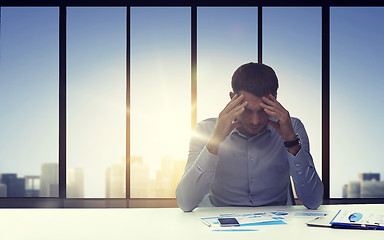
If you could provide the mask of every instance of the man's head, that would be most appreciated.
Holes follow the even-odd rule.
[[[272,68],[264,64],[252,63],[241,65],[234,73],[232,79],[232,84],[233,92],[229,93],[232,99],[235,94],[244,95],[244,101],[248,102],[244,112],[236,119],[242,124],[238,129],[238,130],[245,135],[250,137],[257,134],[263,130],[269,121],[269,116],[265,113],[263,108],[261,108],[260,103],[263,102],[262,97],[271,94],[275,97],[277,96],[278,82],[277,76]]]
[[[258,97],[262,97],[271,94],[276,96],[278,87],[278,80],[276,75],[273,69],[267,65],[256,63],[251,62],[243,65],[238,68],[234,73],[232,77],[232,88],[234,93],[238,93],[240,90],[244,90]]]

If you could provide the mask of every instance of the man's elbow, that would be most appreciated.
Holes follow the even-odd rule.
[[[180,204],[179,203],[179,207],[182,211],[187,212],[191,212],[197,207],[192,207]]]
[[[176,190],[176,200],[178,204],[179,208],[185,212],[190,212],[194,210],[197,207],[190,203],[190,202],[187,197],[183,194],[181,189],[178,187]]]
[[[318,207],[322,204],[322,198],[320,201],[316,199],[316,202],[315,200],[310,202],[304,203],[304,206],[309,209],[311,210],[315,210],[319,208]]]
[[[319,187],[320,189],[314,193],[310,199],[308,199],[308,201],[303,202],[304,206],[308,208],[308,209],[315,210],[322,204],[323,200],[324,188],[322,183]]]
[[[196,207],[197,206],[194,206],[186,201],[186,199],[181,199],[180,197],[176,197],[177,202],[180,209],[185,212],[189,212],[193,211]]]

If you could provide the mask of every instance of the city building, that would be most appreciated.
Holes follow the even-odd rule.
[[[44,163],[46,164],[42,164],[41,168],[40,183],[40,191],[39,196],[42,197],[58,197],[58,191],[59,193],[58,184],[58,163]]]
[[[40,176],[25,176],[25,196],[28,197],[39,197],[40,187]]]
[[[363,198],[384,198],[384,183],[383,181],[379,181],[373,180],[371,181],[362,181],[361,184],[360,197]]]
[[[9,184],[12,180],[17,179],[17,174],[11,173],[3,173],[2,175],[1,173],[0,183],[2,183],[6,185],[7,186],[9,186]]]
[[[347,198],[360,198],[361,181],[350,181],[347,186]]]
[[[348,184],[345,184],[342,189],[342,194],[343,198],[347,198],[348,194]]]
[[[359,176],[359,180],[357,181],[351,181],[347,184],[343,186],[343,198],[384,198],[384,182],[380,180],[380,173],[360,173]]]
[[[125,198],[126,196],[125,186],[126,186],[125,164],[125,162],[120,162],[122,163],[118,163],[114,164],[106,170],[106,198]]]
[[[360,173],[359,176],[359,180],[362,181],[370,181],[374,180],[376,181],[380,181],[380,173]]]
[[[130,163],[130,196],[133,198],[174,198],[177,185],[181,178],[184,173],[185,163],[186,165],[186,160],[174,160],[169,156],[164,156],[161,160],[161,165],[160,169],[156,171],[156,178],[152,179],[150,176],[150,169],[149,165],[144,163],[142,156],[132,156]]]
[[[156,180],[155,197],[165,198],[170,197],[175,197],[175,194],[173,189],[171,189],[171,183],[172,179],[171,178],[173,167],[173,162],[172,158],[168,156],[164,156],[161,160],[161,167],[157,172],[156,176]]]
[[[68,175],[67,184],[67,197],[70,198],[83,198],[84,196],[84,173],[83,169],[79,168],[70,168],[71,169],[68,169],[67,177]]]
[[[25,197],[25,179],[23,178],[17,178],[9,182],[9,184],[7,187],[7,196],[10,197]]]
[[[49,187],[49,193],[50,197],[58,197],[59,195],[59,184],[50,184]]]
[[[150,196],[151,194],[152,185],[154,185],[154,183],[151,184],[150,175],[150,169],[148,165],[143,163],[143,157],[141,156],[132,156],[130,160],[130,196],[133,198],[142,198]]]
[[[4,184],[0,183],[0,197],[7,197],[7,186]]]
[[[1,183],[6,185],[6,196],[9,197],[25,197],[25,179],[23,178],[19,178],[18,179],[17,174],[11,173],[7,173],[9,174],[2,174],[1,177]]]

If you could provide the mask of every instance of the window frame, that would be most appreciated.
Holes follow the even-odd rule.
[[[330,7],[383,7],[384,3],[379,3],[373,0],[315,0],[310,3],[305,0],[295,0],[287,2],[283,0],[261,0],[257,1],[245,0],[234,1],[222,0],[219,5],[216,1],[210,0],[191,1],[187,0],[165,0],[160,3],[154,0],[143,1],[133,0],[116,0],[108,1],[98,0],[94,1],[88,0],[36,0],[32,1],[22,0],[17,1],[11,0],[3,0],[0,4],[0,18],[2,7],[35,7],[39,6],[52,7],[59,7],[59,198],[26,197],[22,198],[0,198],[0,207],[31,207],[44,208],[91,207],[95,208],[149,207],[177,207],[176,198],[131,198],[130,191],[130,112],[126,111],[126,197],[117,199],[101,198],[83,198],[79,199],[67,198],[66,193],[66,78],[66,7],[126,7],[127,12],[126,19],[126,108],[130,108],[130,7],[190,7],[191,11],[191,106],[196,106],[197,100],[197,7],[234,7],[238,6],[247,7],[258,7],[258,34],[257,38],[258,62],[262,63],[262,21],[263,7],[321,7],[322,36],[321,43],[322,64],[321,68],[322,78],[322,103],[322,180],[324,184],[324,204],[382,203],[384,198],[330,198],[330,94]],[[197,109],[192,107],[191,118],[191,129],[197,124]]]

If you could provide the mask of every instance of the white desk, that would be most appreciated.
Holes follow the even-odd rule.
[[[237,208],[201,208],[189,213],[185,213],[176,208],[120,209],[0,209],[0,239],[18,239],[22,240],[31,239],[41,240],[50,239],[54,240],[91,239],[121,239],[128,240],[139,239],[162,240],[174,239],[181,240],[216,240],[236,239],[245,240],[249,239],[256,240],[264,239],[271,240],[283,239],[287,240],[292,239],[296,240],[307,239],[314,240],[318,239],[325,240],[331,239],[344,240],[384,240],[384,231],[321,228],[315,227],[307,227],[305,223],[315,217],[292,217],[297,212],[311,211],[302,206],[284,206],[279,207]],[[248,213],[265,212],[279,210],[288,212],[287,220],[285,225],[258,226],[258,231],[248,232],[215,232],[200,221],[200,217],[211,217],[226,213]],[[350,208],[378,212],[384,212],[384,204],[378,205],[324,205],[315,211],[331,213],[341,209],[346,209]]]

